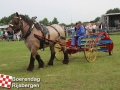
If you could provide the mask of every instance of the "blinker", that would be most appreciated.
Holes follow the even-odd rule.
[[[11,25],[10,23],[9,25],[13,27],[12,23]]]

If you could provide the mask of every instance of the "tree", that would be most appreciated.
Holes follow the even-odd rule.
[[[58,24],[59,23],[56,17],[55,16],[52,22],[52,24]]]
[[[95,23],[99,21],[100,19],[100,17],[97,17],[93,20],[89,22],[91,23]]]
[[[3,26],[5,24],[1,23],[0,22],[0,26]]]
[[[89,22],[91,23],[95,23],[94,20],[92,21]]]
[[[98,22],[100,19],[100,17],[96,17],[94,21],[94,22]]]
[[[115,13],[120,13],[120,9],[119,8],[115,8],[113,9],[109,9],[106,13],[106,14]]]
[[[13,19],[14,15],[15,14],[11,14],[11,15],[7,17],[3,17],[0,21],[1,24],[2,22],[2,25],[9,24],[9,22]]]
[[[7,24],[8,22],[7,17],[3,17],[0,21],[0,23]]]
[[[67,25],[64,23],[60,23],[60,25],[65,26]]]
[[[2,17],[4,18],[0,19],[0,25],[2,25],[9,24],[14,17],[15,13],[11,14],[11,15],[7,17]],[[26,15],[24,15],[28,17],[30,16]]]
[[[50,20],[49,25],[52,25],[52,22]]]
[[[12,14],[8,17],[8,23],[10,23],[10,22],[14,17],[15,14],[14,13]]]
[[[48,19],[46,18],[45,17],[42,21],[38,21],[41,23],[45,25],[48,25],[49,23]]]

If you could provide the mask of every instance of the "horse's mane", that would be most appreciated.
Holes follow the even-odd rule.
[[[27,15],[20,15],[21,18],[27,23],[28,23],[28,25],[32,26],[33,22]],[[41,30],[41,27],[39,23],[37,23],[36,22],[35,27],[37,30]]]

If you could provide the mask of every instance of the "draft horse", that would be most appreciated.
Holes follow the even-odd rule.
[[[31,19],[27,16],[23,15],[20,15],[16,12],[14,16],[14,17],[9,25],[8,30],[12,31],[13,29],[15,33],[16,32],[17,32],[21,30],[22,34],[24,38],[24,41],[26,45],[30,51],[31,53],[29,66],[27,68],[28,71],[32,71],[34,68],[34,64],[35,58],[38,62],[38,67],[39,69],[44,68],[44,63],[37,51],[40,49],[48,47],[50,47],[51,55],[50,59],[48,63],[49,66],[53,66],[53,61],[55,57],[55,52],[54,48],[56,43],[49,41],[48,42],[45,38],[50,38],[48,39],[52,40],[62,43],[60,44],[65,44],[65,37],[66,39],[65,31],[60,25],[56,24],[54,24],[50,26],[46,26],[46,27],[41,25],[41,24],[35,22],[35,20]],[[64,58],[62,62],[64,63],[62,64],[68,64],[69,60],[68,59],[68,55],[66,51],[66,47],[61,45],[62,51],[63,49]],[[43,37],[43,38],[39,38],[34,35],[36,34]]]

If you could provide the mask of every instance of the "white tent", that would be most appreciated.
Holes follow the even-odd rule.
[[[8,28],[9,25],[3,25],[5,26],[0,26],[0,29],[4,28],[2,29],[7,28]]]

